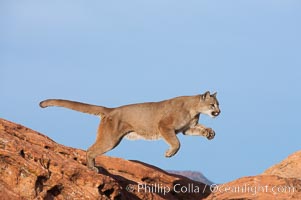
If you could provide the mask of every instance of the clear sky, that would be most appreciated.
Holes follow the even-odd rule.
[[[42,100],[49,98],[63,98],[111,107],[132,103],[163,100],[177,96],[201,94],[207,90],[217,91],[222,113],[218,118],[201,117],[200,122],[216,130],[216,138],[210,142],[206,138],[180,135],[181,149],[174,157],[168,159],[163,156],[167,146],[163,141],[124,141],[107,155],[146,162],[164,169],[201,171],[211,180],[218,183],[230,181],[239,177],[259,174],[272,165],[280,161],[292,153],[300,149],[301,136],[300,132],[301,68],[301,2],[297,0],[249,0],[243,1],[235,0],[227,1],[205,0],[177,1],[173,0],[121,1],[68,1],[0,1],[0,117],[22,124],[47,135],[57,142],[69,146],[86,149],[94,142],[99,118],[61,108],[41,109],[37,104]]]

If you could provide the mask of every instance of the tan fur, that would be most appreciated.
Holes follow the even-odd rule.
[[[216,92],[212,95],[208,92],[201,95],[178,97],[159,102],[153,102],[127,105],[115,108],[109,108],[72,101],[53,99],[43,101],[39,104],[43,108],[50,106],[59,106],[82,112],[101,116],[101,122],[98,128],[97,138],[95,142],[87,151],[87,166],[97,171],[95,164],[95,157],[104,153],[112,149],[117,146],[123,137],[130,139],[147,139],[151,140],[163,138],[170,147],[165,154],[166,157],[170,157],[177,153],[180,147],[180,143],[176,135],[177,133],[181,132],[186,135],[193,135],[204,136],[212,140],[216,134],[213,130],[198,123],[200,114],[206,114],[212,117],[219,115],[220,111],[218,102],[216,98]]]

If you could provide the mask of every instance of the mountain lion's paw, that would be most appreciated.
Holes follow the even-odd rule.
[[[206,136],[208,140],[212,140],[215,136],[215,131],[213,130],[214,129],[208,128],[206,130]]]
[[[177,150],[171,149],[170,149],[166,151],[165,156],[166,157],[171,157],[176,154]]]

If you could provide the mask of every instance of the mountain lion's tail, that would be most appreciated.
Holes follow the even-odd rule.
[[[71,101],[67,100],[55,99],[46,99],[48,100],[41,101],[39,105],[40,105],[41,108],[44,108],[50,106],[56,106],[63,107],[77,111],[90,114],[101,116],[104,116],[108,114],[106,113],[109,113],[111,109],[105,107],[87,104],[79,102]]]

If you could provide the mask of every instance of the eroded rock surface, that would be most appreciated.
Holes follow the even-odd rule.
[[[1,200],[22,199],[71,199],[127,199],[131,200],[140,199],[175,199],[191,200],[202,199],[296,199],[301,199],[301,167],[300,162],[301,152],[299,151],[293,154],[283,161],[265,171],[262,175],[246,177],[243,177],[225,184],[215,185],[207,185],[200,182],[194,181],[182,176],[169,173],[148,164],[137,161],[130,161],[118,158],[114,158],[106,156],[99,156],[96,160],[96,164],[103,166],[99,174],[87,168],[85,159],[86,151],[69,147],[58,144],[46,136],[23,126],[0,118],[0,194]]]
[[[276,175],[285,178],[299,178],[301,181],[301,151],[297,151],[279,163],[267,169],[263,174],[266,175]]]
[[[205,199],[257,199],[261,200],[272,199],[301,199],[301,151],[299,151],[294,153],[280,163],[273,166],[268,169],[261,175],[255,176],[243,177],[225,184],[219,185],[211,189],[212,192],[210,196]]]
[[[170,174],[156,167],[137,161],[128,161],[123,159],[104,156],[99,156],[96,161],[96,165],[100,164],[104,167],[99,174],[86,168],[85,151],[78,149],[68,147],[58,144],[46,136],[23,126],[1,119],[0,124],[0,193],[1,199],[201,199],[209,195],[210,190],[205,187],[205,184],[191,180],[182,176]],[[181,187],[195,191],[189,192],[181,192]]]

